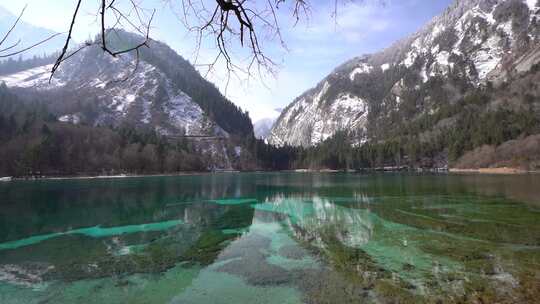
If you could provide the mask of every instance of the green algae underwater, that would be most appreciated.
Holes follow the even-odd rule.
[[[489,175],[340,174],[292,173],[224,173],[192,176],[111,179],[19,181],[0,184],[0,303],[329,303],[536,303],[540,297],[540,175],[493,176]]]

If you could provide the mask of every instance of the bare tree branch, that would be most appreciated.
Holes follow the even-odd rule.
[[[44,43],[60,35],[62,35],[62,33],[56,33],[32,45],[17,51],[11,53],[5,54],[0,54],[0,58],[4,58],[9,57],[23,53]],[[9,49],[13,47],[14,46],[7,48]],[[17,42],[16,46],[18,44]]]
[[[14,22],[12,26],[0,41],[0,45],[2,45],[6,40],[15,28],[19,22],[23,15],[27,7],[27,5],[25,5],[15,22]]]
[[[64,60],[63,59],[67,52],[69,45],[70,42],[72,38],[73,29],[75,24],[76,18],[79,11],[82,0],[78,0],[75,10],[74,14],[73,14],[67,38],[60,54],[52,68],[51,73],[49,80],[50,83],[52,79],[54,75],[54,74],[60,65]]]
[[[7,51],[16,47],[21,43],[21,39],[20,38],[17,42],[12,45],[7,47],[3,49],[0,49],[0,53]]]
[[[280,22],[277,11],[282,5],[288,5],[295,20],[295,25],[304,17],[309,17],[312,0],[268,0],[264,1],[250,0],[178,0],[181,5],[181,13],[177,15],[187,30],[195,34],[195,65],[208,67],[207,75],[219,64],[223,63],[227,72],[227,83],[231,75],[238,76],[238,72],[247,75],[248,81],[254,70],[260,75],[264,73],[273,74],[276,67],[275,62],[267,55],[263,44],[268,40],[276,39],[285,50],[287,50],[281,31]],[[99,0],[100,7],[97,13],[100,25],[100,42],[94,40],[93,44],[98,44],[104,52],[114,57],[118,55],[135,51],[138,62],[139,48],[148,47],[149,34],[155,11],[154,9],[146,22],[143,10],[135,0],[126,0],[129,10],[115,5],[122,1],[112,0]],[[107,35],[110,31],[115,31],[117,27],[130,27],[146,37],[143,42],[123,50],[113,50],[108,46]],[[67,51],[80,6],[82,0],[77,0],[77,5],[73,14],[65,45],[51,72],[51,78],[63,61],[82,49],[80,48],[68,55]],[[212,61],[202,64],[197,63],[203,39],[208,43],[207,37],[213,37],[217,53]],[[234,42],[238,42],[241,47],[247,49],[249,56],[239,63],[231,52]],[[330,10],[333,18],[337,19],[339,1],[361,2],[364,0],[333,0]],[[110,28],[106,24],[108,14],[114,15],[115,21]],[[163,0],[164,4],[168,2],[172,11],[172,0]],[[259,38],[261,33],[268,33],[268,37]]]
[[[148,43],[150,39],[150,28],[155,14],[155,10],[153,10],[148,22],[146,24],[145,40],[136,45],[122,50],[113,50],[108,46],[107,35],[110,31],[115,31],[116,26],[125,21],[141,34],[143,33],[139,26],[135,25],[132,20],[130,20],[129,15],[122,12],[121,10],[114,6],[116,0],[111,0],[107,5],[107,0],[101,0],[99,13],[100,17],[100,33],[101,35],[99,45],[104,52],[114,57],[125,53],[129,53],[135,51],[136,58],[135,71],[137,69],[139,60],[139,49],[145,46],[148,47]],[[77,5],[71,19],[71,23],[64,46],[51,71],[50,81],[59,67],[63,62],[82,50],[87,47],[96,44],[96,42],[88,42],[74,51],[68,54],[67,53],[70,41],[71,41],[76,19],[79,13],[80,7],[82,0],[78,0]],[[116,22],[114,26],[107,29],[106,20],[107,11],[111,11],[116,17]],[[138,19],[142,22],[142,18],[137,5],[133,0],[129,0]]]
[[[107,53],[114,57],[118,55],[131,52],[139,49],[144,46],[148,47],[148,42],[150,38],[149,36],[151,23],[155,13],[154,9],[151,16],[147,26],[145,40],[138,44],[132,47],[123,50],[117,51],[113,51],[108,48],[106,40],[107,31],[105,27],[105,21],[104,17],[105,13],[103,10],[102,17],[101,31],[102,43],[101,48]],[[102,3],[105,3],[105,0],[103,0]],[[105,9],[105,6],[102,7]]]
[[[11,45],[4,48],[0,49],[0,58],[5,58],[21,54],[29,50],[47,42],[48,41],[62,34],[60,33],[56,33],[42,40],[27,47],[25,47],[19,50],[13,51],[16,47],[20,45],[21,39]],[[0,46],[2,46],[7,40],[12,33],[13,35],[13,31],[19,23],[27,7],[26,4],[21,11],[17,18],[13,23],[9,30],[5,33],[3,37],[0,41]],[[5,52],[11,51],[9,54]]]

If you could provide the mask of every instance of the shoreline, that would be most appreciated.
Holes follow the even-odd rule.
[[[144,177],[166,177],[189,176],[207,175],[225,173],[277,173],[281,172],[286,173],[370,173],[380,172],[375,170],[366,170],[368,171],[356,170],[345,171],[339,170],[328,170],[297,169],[295,170],[269,171],[238,171],[234,170],[226,171],[216,171],[184,172],[164,174],[129,174],[107,175],[92,175],[70,176],[38,176],[16,177],[0,177],[0,183],[14,181],[28,181],[51,180],[76,180],[109,179],[137,178]],[[510,175],[533,174],[540,174],[540,171],[534,171],[508,167],[501,167],[499,168],[478,168],[474,169],[470,168],[465,169],[459,168],[450,168],[446,171],[435,171],[441,173],[453,174]],[[432,171],[403,171],[398,170],[394,171],[383,171],[391,173],[407,172],[428,173],[432,173]]]
[[[529,174],[540,173],[540,171],[534,171],[508,167],[501,167],[497,168],[479,168],[475,169],[469,168],[470,169],[453,168],[449,169],[449,173],[466,173],[487,174],[506,175]]]
[[[236,173],[240,171],[215,171],[213,172],[186,172],[170,174],[130,174],[108,175],[92,175],[70,176],[38,176],[16,177],[11,177],[5,182],[12,181],[28,181],[51,180],[70,180],[103,179],[120,179],[127,178],[150,177],[170,177],[179,176],[202,175],[206,175],[218,173]]]

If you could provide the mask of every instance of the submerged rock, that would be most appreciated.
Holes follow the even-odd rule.
[[[35,287],[44,283],[43,275],[54,268],[53,266],[42,263],[26,263],[22,265],[18,265],[8,264],[0,265],[0,282],[4,282],[26,287]]]

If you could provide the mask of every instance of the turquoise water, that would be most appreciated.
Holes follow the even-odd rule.
[[[149,177],[116,179],[21,181],[0,184],[0,303],[421,303],[492,302],[535,303],[540,295],[540,175],[495,176],[484,175],[342,174],[278,173],[243,173],[168,177]]]
[[[80,234],[91,237],[98,238],[102,238],[117,235],[127,234],[139,232],[157,231],[166,230],[172,227],[182,224],[182,220],[172,220],[156,223],[152,223],[136,225],[132,225],[117,227],[103,228],[98,226],[71,230],[64,232],[58,232],[42,235],[38,235],[0,244],[0,250],[9,249],[14,249],[25,246],[29,246],[49,239],[72,234]]]

